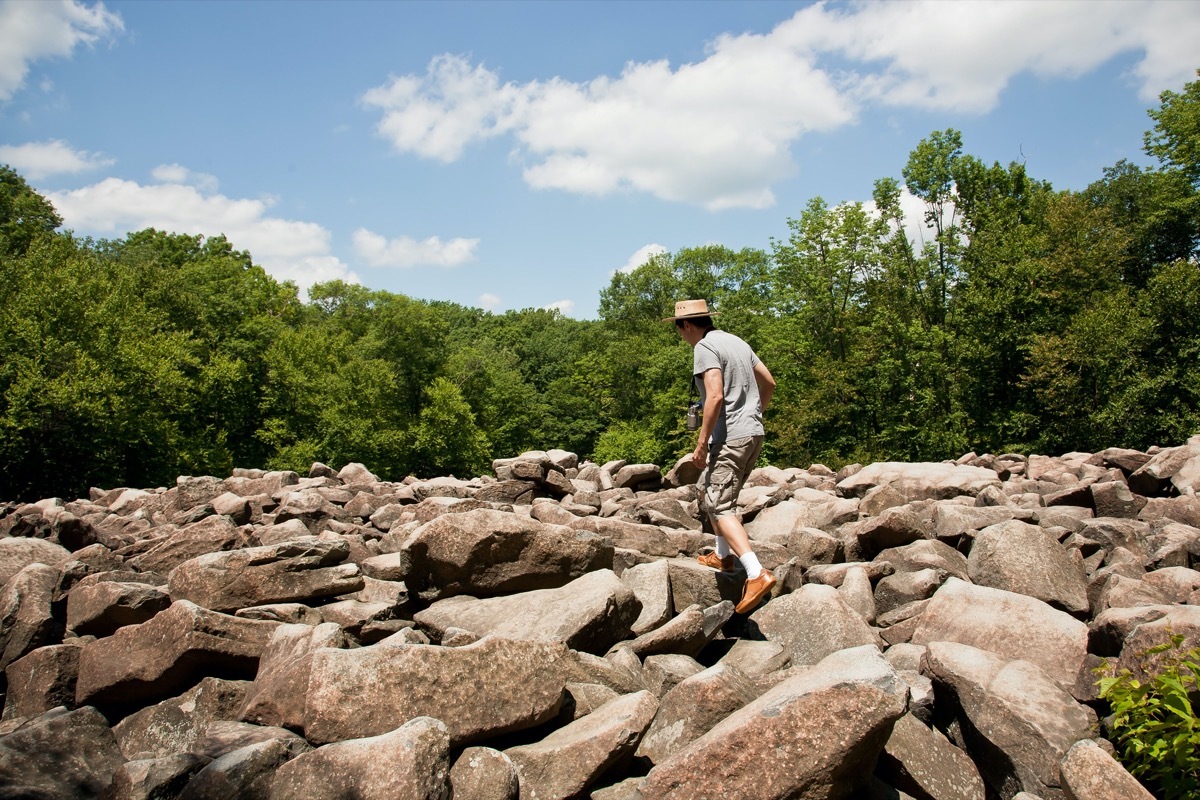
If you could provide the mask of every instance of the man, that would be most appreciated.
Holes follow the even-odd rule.
[[[692,461],[702,472],[698,482],[701,493],[701,505],[711,521],[716,535],[716,553],[699,556],[700,563],[724,571],[733,570],[739,560],[747,575],[737,613],[748,613],[758,606],[778,580],[759,563],[737,511],[735,502],[761,451],[764,439],[763,414],[773,395],[776,383],[770,372],[743,339],[715,328],[705,299],[677,301],[674,316],[663,321],[673,321],[682,338],[693,347],[693,381],[698,384],[703,410],[702,423]]]

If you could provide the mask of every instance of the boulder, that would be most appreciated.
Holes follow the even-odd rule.
[[[953,745],[936,728],[932,729],[909,713],[902,716],[896,723],[880,757],[876,773],[889,785],[914,796],[950,800],[986,800],[985,785],[977,767],[968,755]]]
[[[654,763],[660,763],[705,733],[722,720],[757,698],[760,693],[750,679],[734,666],[720,663],[684,679],[663,695],[653,721],[638,745],[636,754]]]
[[[131,761],[122,764],[113,775],[112,783],[105,796],[105,800],[153,800],[159,798],[173,798],[178,796],[192,779],[201,769],[211,763],[212,759],[192,753],[182,753],[162,758]]]
[[[603,538],[589,533],[541,523],[518,514],[478,508],[462,514],[443,515],[426,524],[410,535],[403,548],[410,558],[411,568],[406,580],[410,589],[426,600],[462,594],[482,597],[560,587],[588,572],[612,567],[612,547]]]
[[[629,758],[633,753],[659,707],[657,698],[647,690],[618,697],[589,714],[553,732],[536,743],[509,748],[505,751],[518,773],[522,797],[562,800],[576,797],[607,770]]]
[[[428,645],[384,644],[349,650],[323,648],[314,653],[307,694],[304,735],[312,743],[321,744],[380,735],[434,709],[446,724],[453,747],[542,724],[555,717],[562,703],[568,649],[562,644],[506,640],[490,635],[469,646],[449,648]],[[487,691],[480,691],[479,677],[487,675]]]
[[[703,610],[697,605],[689,607],[659,628],[641,635],[631,642],[621,644],[640,658],[660,654],[669,653],[695,657],[733,616],[734,608],[731,601],[723,601],[716,605]]]
[[[1017,520],[1011,520],[984,528],[976,537],[968,558],[968,571],[971,581],[975,584],[1030,596],[1077,616],[1087,615],[1089,608],[1086,581],[1082,571],[1059,542],[1040,527]]]
[[[339,626],[333,623],[324,623],[316,626],[297,624],[282,624],[275,629],[260,659],[257,673],[253,682],[247,690],[237,715],[238,719],[257,724],[299,729],[304,725],[307,692],[312,666],[312,656],[318,649],[326,647],[341,648],[348,646],[346,635]]]
[[[509,757],[502,752],[488,747],[476,746],[463,749],[450,770],[449,777],[452,800],[519,800],[519,781],[515,767]]]
[[[951,710],[959,724],[967,750],[990,786],[1000,796],[1009,797],[1021,790],[1040,796],[1053,797],[1061,791],[1060,762],[1074,743],[1087,737],[1097,722],[1093,711],[1075,701],[1052,676],[1032,662],[1007,659],[991,652],[951,641],[930,642],[924,663],[937,688],[945,691],[954,708],[939,708],[941,714]]]
[[[72,711],[58,708],[32,718],[11,733],[0,736],[0,793],[9,798],[35,798],[39,800],[78,800],[101,797],[123,760],[115,738],[105,718],[93,708],[82,708]]]
[[[4,700],[3,719],[7,720],[40,715],[60,706],[70,709],[75,707],[75,694],[81,643],[73,642],[67,644],[49,645],[38,648],[8,665],[5,674],[7,688]]]
[[[843,478],[837,485],[837,491],[844,496],[864,496],[868,490],[877,486],[889,486],[909,502],[925,499],[941,500],[966,495],[974,497],[989,486],[1002,486],[997,473],[992,469],[944,463],[913,463],[881,462],[866,466],[851,476]]]
[[[835,652],[864,645],[874,645],[882,649],[882,642],[861,617],[847,604],[833,587],[816,584],[808,584],[761,607],[751,615],[751,621],[768,641],[777,642],[783,646],[793,665],[815,664]]]
[[[62,627],[52,614],[52,604],[58,573],[54,568],[35,561],[24,567],[9,579],[0,589],[0,670],[6,669],[12,663],[40,647],[61,641]]]
[[[171,696],[194,685],[207,675],[214,674],[252,678],[257,668],[258,659],[277,623],[246,620],[204,609],[186,600],[179,600],[147,622],[122,628],[111,636],[84,644],[80,657],[76,701],[79,706],[91,704],[128,712]]]
[[[19,572],[30,564],[37,563],[52,567],[71,558],[71,552],[61,545],[40,539],[21,537],[0,538],[0,587],[6,583]]]
[[[605,653],[613,644],[628,637],[641,609],[634,592],[608,569],[585,574],[563,587],[484,599],[454,597],[439,601],[414,616],[414,621],[437,641],[449,627],[460,628],[481,637],[491,634],[505,638],[544,642],[563,642],[573,649],[594,653]]]
[[[812,669],[785,680],[655,766],[636,788],[640,797],[661,800],[726,800],[732,796],[776,799],[808,797],[845,797],[869,776],[896,720],[906,711],[907,688],[874,647],[860,647],[836,652]]]
[[[90,635],[104,638],[122,627],[139,624],[148,620],[171,605],[171,598],[167,593],[151,585],[129,582],[103,581],[84,586],[78,586],[69,593],[67,605],[67,629],[81,636]]]
[[[125,759],[132,761],[170,758],[174,754],[194,751],[203,739],[210,726],[215,722],[236,720],[239,708],[251,683],[247,681],[228,680],[212,677],[206,677],[179,696],[162,701],[128,716],[115,725],[113,730]]]
[[[976,586],[951,577],[935,594],[920,616],[920,622],[912,637],[912,644],[927,645],[936,642],[956,642],[988,650],[1008,660],[1024,659],[1040,667],[1062,687],[1072,687],[1084,665],[1087,649],[1088,629],[1086,624],[1030,596],[992,588]]]
[[[427,716],[412,718],[391,732],[376,736],[340,741],[301,754],[279,767],[271,783],[270,800],[391,800],[395,798],[426,798],[430,800],[449,800],[450,738],[445,723]]]
[[[1117,761],[1103,748],[1090,739],[1082,739],[1071,746],[1061,764],[1062,787],[1067,800],[1152,800],[1153,796]]]
[[[211,516],[197,522],[185,525],[142,554],[129,559],[127,563],[139,571],[160,573],[166,575],[180,564],[194,558],[216,552],[231,550],[248,544],[247,534],[225,516]]]
[[[665,561],[660,560],[644,564],[636,565],[625,570],[620,577],[633,591],[636,598],[641,604],[641,612],[631,628],[634,635],[641,635],[661,626],[669,620],[673,612],[669,576],[669,564]]]
[[[357,564],[344,563],[350,552],[348,544],[341,540],[311,539],[202,555],[179,565],[168,575],[168,587],[173,598],[191,601],[200,607],[229,612],[249,606],[309,600],[346,594],[363,588],[363,581]]]

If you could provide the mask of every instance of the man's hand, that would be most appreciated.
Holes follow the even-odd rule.
[[[702,470],[705,468],[708,455],[708,445],[706,441],[702,440],[698,443],[692,455],[692,461],[695,466]]]

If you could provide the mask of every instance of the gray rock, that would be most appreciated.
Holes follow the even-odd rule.
[[[1029,661],[1009,660],[990,652],[954,642],[936,641],[929,644],[926,662],[930,677],[951,695],[967,747],[990,786],[1002,796],[1011,796],[1021,790],[1052,797],[1061,787],[1059,763],[1074,743],[1088,736],[1096,721],[1094,713],[1077,702],[1045,671]]]
[[[0,788],[5,797],[44,800],[76,800],[101,797],[123,760],[115,738],[104,717],[93,708],[81,708],[76,710],[55,709],[30,719],[13,732],[0,737]]]
[[[258,659],[276,625],[270,622],[246,620],[204,609],[181,599],[146,623],[122,628],[109,637],[85,644],[80,655],[76,702],[80,706],[90,704],[127,711],[137,709],[171,696],[193,685],[210,673],[251,678],[257,669]]]
[[[723,601],[717,605],[704,609],[697,606],[691,606],[657,629],[641,635],[629,643],[620,645],[629,649],[640,658],[657,654],[671,653],[694,657],[719,633],[722,627],[733,615],[733,604],[729,601]]]
[[[349,555],[349,545],[341,540],[311,539],[202,555],[179,565],[168,576],[169,591],[174,598],[190,601],[204,608],[231,612],[244,607],[331,597],[357,591],[364,586],[357,564],[343,563]]]
[[[1015,519],[985,528],[976,536],[968,560],[968,570],[971,579],[975,584],[1031,596],[1074,615],[1086,615],[1089,610],[1086,581],[1082,571],[1070,557],[1066,549],[1039,527]]]
[[[307,697],[304,735],[311,742],[318,744],[381,735],[435,708],[447,727],[454,746],[539,725],[556,716],[562,702],[568,651],[564,645],[486,637],[469,646],[453,648],[422,645],[378,645],[350,650],[323,648],[314,653]],[[487,692],[479,692],[478,679],[487,674]]]
[[[704,670],[704,666],[690,656],[674,653],[647,656],[643,662],[642,673],[647,689],[660,698],[685,679]]]
[[[537,743],[510,748],[505,751],[517,770],[521,788],[521,796],[541,800],[565,800],[576,797],[602,774],[631,756],[659,707],[657,699],[647,690],[617,698],[588,715],[553,732]]]
[[[849,796],[852,788],[869,776],[895,721],[904,713],[908,690],[873,646],[840,651],[813,669],[784,681],[731,715],[653,768],[637,788],[642,797],[660,800],[726,800],[731,797],[782,798]]]
[[[459,514],[443,515],[424,525],[409,536],[404,548],[412,563],[407,581],[410,589],[426,600],[463,594],[480,597],[560,587],[585,573],[612,566],[612,547],[601,537],[559,526],[546,525],[519,514],[483,509]]]
[[[1087,649],[1088,629],[1084,623],[1030,596],[970,584],[951,577],[935,594],[920,616],[920,623],[912,637],[912,644],[928,645],[935,642],[956,642],[988,650],[1008,660],[1024,659],[1040,667],[1061,686],[1071,688],[1084,664]]]
[[[987,468],[941,463],[911,463],[881,462],[866,466],[852,475],[841,480],[837,485],[838,492],[844,496],[863,496],[871,487],[889,485],[908,501],[926,499],[941,500],[963,495],[974,496],[987,487],[1002,485],[996,472]]]
[[[483,637],[490,634],[506,638],[546,642],[563,642],[573,649],[594,653],[606,652],[613,644],[628,637],[641,609],[634,593],[609,570],[600,570],[586,574],[563,587],[479,600],[468,597],[455,597],[440,601],[414,616],[414,620],[437,640],[448,627],[457,627]]]
[[[342,800],[347,797],[365,800],[385,800],[389,798],[420,798],[424,800],[450,800],[450,739],[446,726],[439,720],[423,716],[411,719],[390,733],[332,743],[302,754],[278,768],[272,783],[270,800]]]
[[[815,664],[837,651],[862,645],[874,645],[882,649],[882,642],[861,617],[847,605],[834,588],[816,584],[808,584],[761,607],[751,615],[751,621],[768,641],[778,642],[785,648],[793,665]]]

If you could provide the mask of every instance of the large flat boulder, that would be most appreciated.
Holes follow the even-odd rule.
[[[442,515],[420,527],[407,538],[402,548],[410,557],[411,567],[406,580],[410,589],[426,600],[463,594],[481,597],[559,587],[591,571],[612,566],[612,545],[601,536],[556,525],[548,525],[518,514],[488,509],[477,509],[466,513]]]
[[[490,636],[466,646],[450,648],[428,645],[390,645],[386,643],[350,650],[324,648],[314,653],[308,690],[304,732],[306,739],[316,744],[376,736],[393,730],[411,719],[434,712],[446,725],[454,746],[539,725],[553,718],[561,707],[569,650],[562,644],[508,640]],[[487,675],[486,691],[480,691],[480,677]]]
[[[308,539],[231,551],[205,554],[180,564],[168,575],[168,587],[173,598],[191,601],[197,605],[214,610],[232,612],[242,608],[275,603],[297,602],[341,595],[360,590],[364,584],[358,564],[345,563],[350,553],[349,543],[340,539]]]
[[[656,766],[637,787],[638,797],[659,800],[727,800],[732,797],[750,797],[767,799],[845,797],[870,776],[895,721],[906,711],[908,689],[873,646],[838,651],[812,669],[783,681]]]
[[[76,697],[77,705],[95,704],[104,708],[114,707],[124,711],[135,710],[185,690],[211,674],[249,678],[254,676],[260,656],[278,623],[243,619],[202,608],[186,600],[180,600],[147,622],[122,628],[111,636],[84,644],[80,657]]]
[[[249,541],[246,532],[236,526],[229,517],[221,516],[209,516],[197,522],[185,525],[169,535],[145,552],[128,559],[129,565],[140,571],[157,573],[166,575],[180,564],[196,557],[215,552],[231,550],[246,545]]]
[[[837,485],[838,493],[844,496],[862,497],[871,489],[878,486],[889,486],[909,502],[925,499],[942,500],[964,495],[975,496],[990,486],[998,487],[1002,485],[997,473],[992,469],[949,463],[922,463],[878,462],[864,467],[856,473],[840,481]]]
[[[920,621],[912,637],[912,643],[925,646],[937,641],[962,643],[990,651],[1008,660],[1023,659],[1039,666],[1061,686],[1070,687],[1074,685],[1087,656],[1088,627],[1085,623],[1032,597],[1003,590],[977,586],[951,577],[934,595],[920,616]]]
[[[1056,797],[1061,789],[1060,761],[1077,741],[1088,737],[1097,721],[1094,712],[1074,700],[1070,694],[1040,667],[1029,661],[1008,659],[991,652],[955,642],[938,641],[930,643],[925,661],[929,675],[952,703],[968,752],[993,790],[1005,798],[1023,790],[1042,797]]]
[[[594,653],[604,653],[616,642],[628,638],[641,610],[640,604],[632,590],[608,569],[586,574],[563,587],[484,599],[457,597],[439,601],[414,616],[414,621],[438,640],[451,627],[468,631],[478,636],[495,635],[503,638],[545,642],[563,642],[573,649]]]

